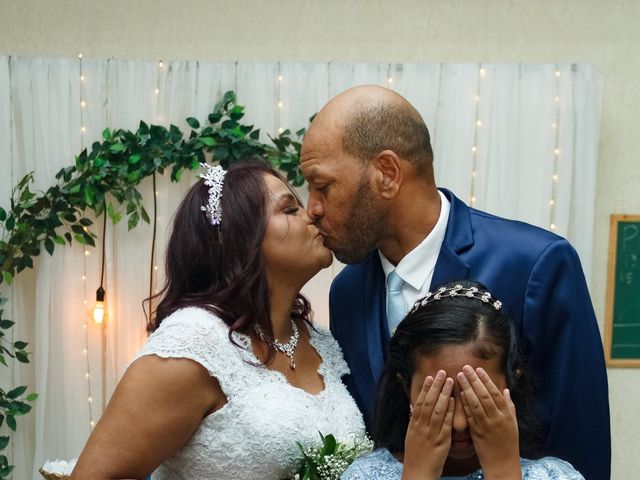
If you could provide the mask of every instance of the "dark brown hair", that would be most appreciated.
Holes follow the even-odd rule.
[[[261,247],[268,221],[267,202],[268,192],[264,178],[265,174],[272,175],[287,183],[280,174],[264,162],[253,159],[230,166],[225,176],[221,202],[222,220],[220,226],[213,226],[201,207],[208,202],[208,188],[201,179],[191,188],[182,201],[174,216],[172,232],[167,247],[165,266],[166,272],[166,283],[162,290],[152,298],[161,298],[156,310],[152,314],[147,327],[148,332],[154,332],[165,318],[181,308],[190,307],[199,307],[210,311],[221,318],[229,327],[229,338],[233,342],[232,332],[251,334],[255,325],[259,325],[268,340],[273,339],[270,315],[270,298]],[[310,322],[310,303],[299,293],[294,303],[291,314],[293,320]],[[275,353],[272,348],[267,363]]]

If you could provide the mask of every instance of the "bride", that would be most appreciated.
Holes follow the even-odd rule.
[[[298,199],[276,171],[262,163],[241,163],[225,171],[218,166],[203,165],[206,171],[201,180],[189,191],[176,212],[166,258],[167,282],[148,328],[152,334],[120,381],[106,410],[91,435],[72,474],[72,479],[142,479],[152,474],[153,479],[279,479],[291,476],[297,469],[301,455],[297,442],[304,446],[318,446],[321,434],[333,434],[340,443],[353,443],[365,435],[361,414],[340,380],[349,371],[339,347],[328,331],[312,326],[309,302],[298,292],[320,269],[330,266],[333,257]]]

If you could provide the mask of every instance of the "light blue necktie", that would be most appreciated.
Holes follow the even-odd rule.
[[[393,335],[398,325],[404,317],[406,313],[406,307],[402,292],[402,288],[405,283],[394,269],[387,277],[387,319],[390,335]]]

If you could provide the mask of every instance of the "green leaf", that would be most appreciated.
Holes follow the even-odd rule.
[[[140,213],[143,220],[144,221],[149,224],[150,223],[150,219],[147,212],[144,207],[141,207],[141,209]]]
[[[104,140],[109,140],[111,137],[111,133],[109,128],[105,128],[102,133],[102,136]]]
[[[12,415],[7,415],[6,420],[7,425],[11,430],[15,432],[16,430],[16,421],[14,416]]]
[[[127,179],[128,182],[130,183],[134,183],[138,181],[140,177],[141,173],[139,170],[137,170],[128,174]]]
[[[15,225],[15,218],[12,213],[8,218],[5,225],[6,229],[10,231],[11,229],[12,231]]]
[[[53,255],[54,249],[54,245],[53,241],[49,238],[46,238],[44,242],[44,246],[46,251],[51,255]]]
[[[3,274],[3,278],[6,283],[10,285],[12,283],[13,277],[12,273],[8,271],[4,271]]]
[[[59,244],[61,245],[65,245],[65,241],[63,237],[58,235],[57,234],[54,238],[54,242]]]
[[[6,211],[4,209],[0,207],[0,221],[5,221],[7,217]]]
[[[15,322],[10,320],[1,320],[0,323],[0,328],[3,329],[8,329],[14,326]]]
[[[200,140],[203,144],[208,146],[211,147],[217,144],[217,143],[214,138],[210,137],[201,137]]]
[[[26,342],[21,341],[17,341],[13,343],[13,347],[18,350],[22,350],[26,348],[28,345],[28,343]]]
[[[20,386],[10,391],[6,394],[8,398],[15,399],[19,397],[26,392],[27,388],[27,386]]]
[[[31,393],[33,394],[29,394],[26,398],[27,401],[33,402],[38,399],[38,394],[36,393]]]
[[[130,164],[134,165],[140,162],[141,158],[141,155],[137,153],[135,154],[130,155],[128,160]]]
[[[8,366],[8,365],[4,356],[5,355],[0,354],[0,363],[4,365],[4,366]]]
[[[16,351],[16,358],[19,362],[24,363],[29,363],[28,353],[23,351]]]
[[[114,143],[116,144],[112,144],[109,149],[112,153],[120,153],[125,151],[126,149],[125,145],[124,145],[120,143]]]
[[[198,120],[197,119],[193,117],[190,117],[186,119],[187,124],[191,127],[191,128],[196,129],[200,128],[200,124]]]

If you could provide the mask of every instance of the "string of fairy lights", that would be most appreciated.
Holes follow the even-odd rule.
[[[89,341],[88,322],[89,316],[87,292],[87,258],[91,253],[89,249],[85,247],[83,259],[83,273],[82,277],[84,297],[82,311],[84,312],[83,317],[83,325],[85,345],[84,344],[83,354],[86,365],[86,369],[85,376],[87,384],[87,396],[89,416],[89,424],[91,431],[95,425],[93,410],[92,381],[89,351]],[[80,52],[78,56],[80,80],[80,86],[79,90],[80,100],[80,121],[81,125],[80,130],[80,150],[84,149],[85,145],[85,136],[87,129],[85,125],[85,109],[87,106],[84,90],[86,80],[83,67],[83,56]],[[94,313],[94,319],[97,323],[101,323],[103,318],[100,316],[99,305],[98,311]]]
[[[558,65],[556,65],[555,74],[555,94],[554,101],[555,119],[551,126],[554,132],[553,169],[551,187],[551,197],[549,201],[550,210],[549,215],[550,215],[549,226],[550,230],[555,231],[557,228],[557,215],[556,198],[559,178],[558,174],[558,170],[560,162],[560,156],[561,152],[559,146],[560,106],[561,108],[560,88],[561,72]]]
[[[476,196],[476,182],[478,162],[478,142],[479,130],[482,125],[482,121],[480,117],[480,97],[482,81],[486,74],[485,68],[480,63],[478,71],[478,75],[476,91],[474,98],[475,106],[475,114],[474,133],[473,144],[471,148],[471,161],[470,190],[469,203],[471,207],[475,207],[477,199]]]

